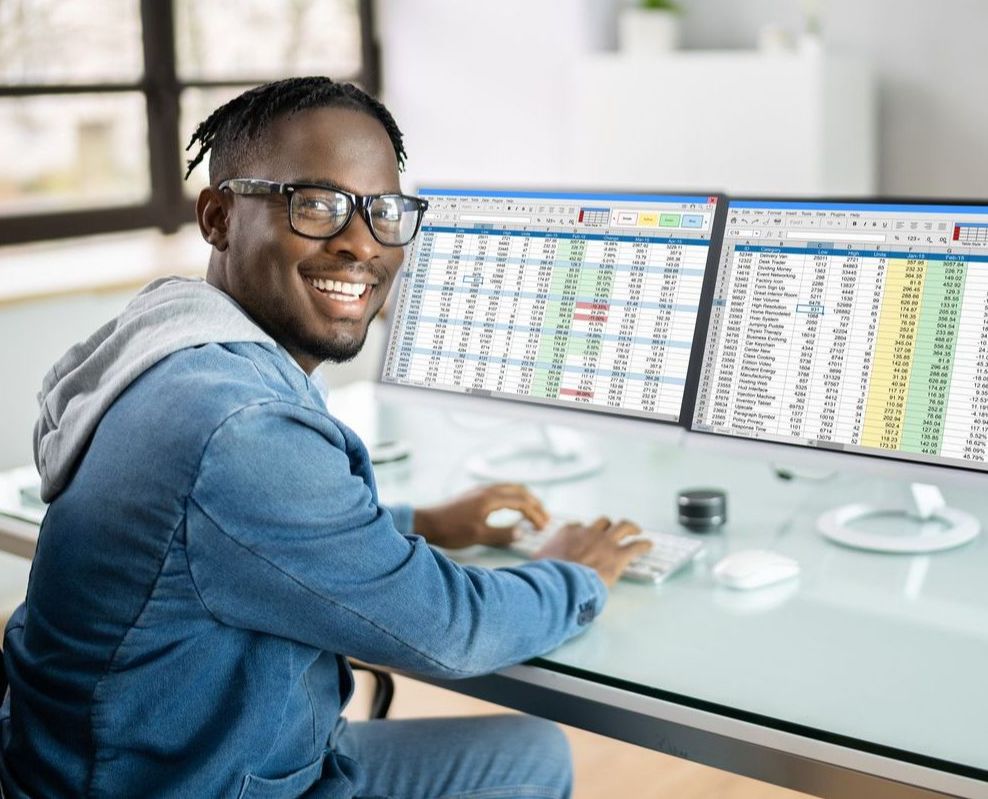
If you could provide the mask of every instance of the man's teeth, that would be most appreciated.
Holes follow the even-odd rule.
[[[310,279],[309,282],[316,288],[321,291],[334,294],[339,295],[348,300],[354,300],[360,297],[368,285],[364,283],[355,283],[338,281],[315,279]]]

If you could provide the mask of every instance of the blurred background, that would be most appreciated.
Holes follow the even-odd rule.
[[[425,185],[721,191],[743,194],[898,196],[984,198],[988,184],[986,79],[988,4],[981,0],[681,0],[677,3],[624,0],[101,0],[0,0],[0,470],[30,463],[37,390],[48,367],[68,348],[117,313],[142,284],[162,274],[203,275],[209,253],[192,224],[194,197],[206,178],[205,164],[184,182],[185,146],[193,130],[214,108],[252,85],[292,75],[320,74],[355,82],[385,100],[404,132],[409,156],[405,190]],[[384,333],[376,324],[364,353],[353,362],[325,370],[330,386],[374,377]],[[28,563],[0,553],[0,608],[22,598]],[[735,781],[698,793],[690,771],[674,795],[789,795],[775,789],[741,794]]]
[[[688,0],[556,0],[534,3],[523,0],[222,0],[0,0],[0,424],[0,469],[29,461],[36,389],[44,372],[63,350],[117,312],[137,287],[160,273],[202,274],[209,253],[192,227],[194,197],[206,179],[203,165],[185,182],[185,145],[198,122],[220,104],[252,85],[285,76],[316,73],[356,82],[388,103],[405,134],[409,160],[404,180],[406,191],[424,185],[715,190],[749,194],[983,197],[988,180],[985,152],[988,106],[983,102],[988,56],[982,42],[988,7],[982,0]],[[380,340],[376,329],[364,356],[326,374],[331,384],[374,375]]]

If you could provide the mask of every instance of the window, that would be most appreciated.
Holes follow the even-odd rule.
[[[66,3],[61,0],[1,0],[0,13],[0,147],[5,154],[0,163],[0,243],[12,243],[154,226],[168,233],[193,220],[193,197],[206,180],[206,165],[199,166],[187,186],[183,184],[186,156],[184,147],[196,125],[217,106],[250,86],[296,74],[328,74],[335,79],[355,81],[374,94],[378,89],[377,55],[372,37],[371,0],[299,0],[275,4],[262,0],[106,0]]]

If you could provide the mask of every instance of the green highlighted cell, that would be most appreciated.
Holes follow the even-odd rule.
[[[575,294],[580,281],[580,268],[565,268],[567,269],[558,268],[554,270],[550,282],[550,293],[557,296],[565,294]]]
[[[938,455],[942,445],[944,425],[967,270],[964,262],[931,262],[927,272],[915,342],[914,354],[900,446],[903,451]]]
[[[614,282],[614,270],[599,269],[582,269],[576,289],[581,298],[592,297],[609,297],[612,293]]]
[[[561,372],[554,372],[547,369],[537,369],[534,374],[530,391],[531,395],[536,397],[552,399],[558,397],[559,389],[561,385]]]
[[[559,241],[556,250],[555,261],[563,263],[569,261],[578,263],[584,260],[586,252],[586,242],[582,240],[570,240],[564,239]]]

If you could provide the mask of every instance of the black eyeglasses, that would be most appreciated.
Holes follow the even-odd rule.
[[[330,186],[312,183],[284,183],[252,178],[236,178],[222,181],[218,187],[240,195],[259,195],[282,194],[288,197],[290,226],[295,233],[304,237],[316,239],[328,239],[342,232],[352,220],[355,209],[359,211],[376,241],[385,246],[397,247],[407,245],[416,236],[429,202],[417,197],[399,194],[380,194],[361,196]]]

